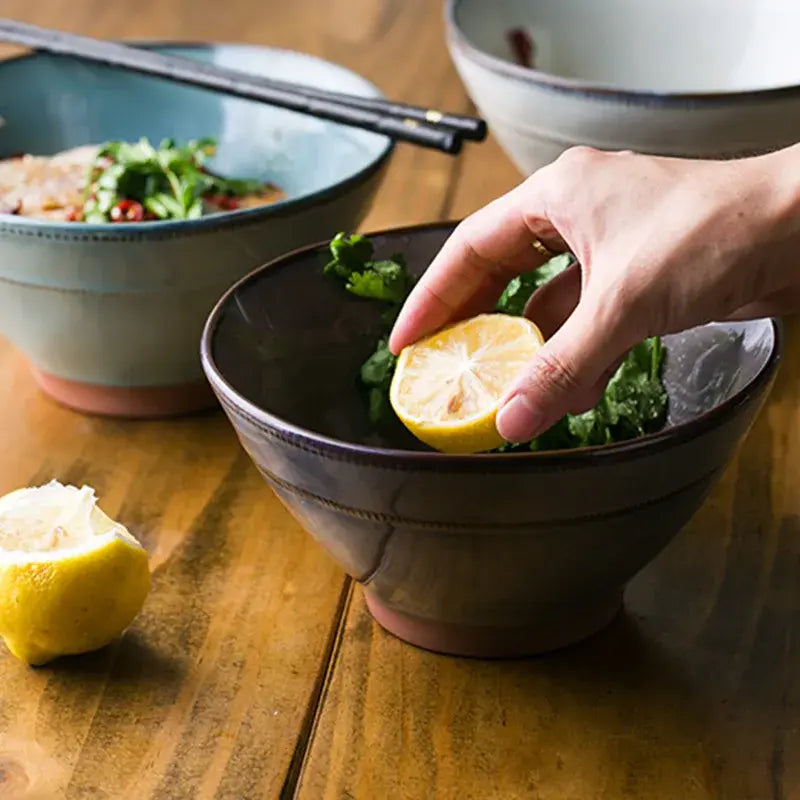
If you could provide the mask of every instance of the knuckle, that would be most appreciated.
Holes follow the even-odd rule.
[[[567,395],[571,394],[582,393],[582,384],[575,368],[562,356],[555,352],[543,350],[535,360],[525,382],[528,390],[538,393]]]
[[[453,230],[450,237],[451,241],[462,243],[471,241],[472,235],[479,221],[476,217],[477,212],[474,212],[459,222]]]
[[[476,246],[476,239],[480,238],[481,221],[477,214],[471,215],[459,223],[453,231],[449,241],[452,246],[464,252],[465,255],[471,266],[486,266],[489,260],[483,257]]]
[[[596,164],[607,155],[603,152],[588,146],[578,145],[564,151],[544,169],[546,173],[546,193],[547,199],[554,213],[562,212],[568,216],[573,215],[576,198],[584,194],[590,171],[596,171]]]
[[[601,151],[586,145],[577,145],[566,150],[558,157],[557,162],[563,166],[572,167],[582,167],[595,162],[603,155]]]
[[[491,219],[479,216],[480,212],[465,219],[455,228],[451,238],[463,255],[464,267],[479,277],[487,275],[496,280],[507,280],[519,271],[519,263],[514,258],[510,258],[489,243],[492,238],[496,239],[496,231]]]
[[[596,321],[598,326],[608,332],[608,336],[626,346],[632,345],[640,338],[644,338],[657,311],[653,306],[651,295],[643,275],[640,281],[636,272],[628,271],[618,278],[590,281],[582,298],[587,311]],[[595,275],[596,279],[602,275]]]
[[[499,279],[505,277],[507,280],[507,272],[513,271],[513,266],[506,263],[503,259],[493,258],[483,254],[471,236],[463,236],[460,241],[462,247],[466,257],[464,262],[467,267],[479,277],[486,275]]]

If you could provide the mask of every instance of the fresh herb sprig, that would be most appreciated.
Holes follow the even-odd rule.
[[[528,443],[503,445],[501,452],[566,449],[619,442],[659,430],[665,424],[668,399],[662,380],[662,373],[665,351],[659,337],[651,337],[633,348],[613,376],[599,402],[593,409],[578,415],[568,414],[542,435]],[[373,261],[373,244],[363,236],[339,233],[330,244],[331,257],[323,271],[338,278],[352,294],[387,304],[384,316],[387,331],[379,340],[374,351],[361,367],[359,379],[367,393],[369,417],[374,424],[381,424],[394,416],[389,401],[389,389],[397,360],[388,349],[388,332],[414,283],[403,256],[397,254],[386,260]],[[521,315],[529,298],[538,288],[574,263],[574,259],[569,253],[555,257],[534,272],[523,274],[510,281],[494,309],[501,313]]]
[[[374,351],[360,369],[360,381],[367,393],[369,418],[375,424],[380,424],[392,418],[394,414],[389,403],[389,390],[397,359],[388,348],[388,333],[404,301],[415,283],[402,254],[395,254],[391,258],[376,261],[372,260],[374,251],[372,243],[365,236],[339,233],[331,242],[329,247],[331,258],[324,268],[324,273],[335,277],[343,282],[347,291],[362,298],[380,301],[386,306],[383,316],[385,335],[380,338]]]
[[[574,257],[569,253],[563,253],[556,256],[534,271],[517,276],[510,281],[497,302],[495,310],[502,313],[519,316],[523,314],[525,306],[528,300],[535,291],[574,263]]]
[[[203,215],[205,199],[232,198],[263,191],[264,185],[259,181],[226,178],[210,173],[204,165],[217,149],[213,138],[196,139],[178,146],[172,139],[163,139],[157,148],[145,137],[136,142],[110,141],[100,148],[89,170],[85,187],[82,220],[89,223],[128,222],[150,219],[194,219]]]

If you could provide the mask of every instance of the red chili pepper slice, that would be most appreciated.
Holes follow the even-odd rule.
[[[112,221],[121,223],[142,221],[144,217],[144,210],[142,204],[136,201],[127,199],[123,199],[112,208],[110,214]]]
[[[241,207],[241,201],[236,197],[231,195],[221,194],[211,194],[205,196],[206,201],[224,210],[235,210]]]

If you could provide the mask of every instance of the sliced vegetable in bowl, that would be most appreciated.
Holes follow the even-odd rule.
[[[191,140],[181,146],[170,139],[164,139],[156,148],[145,137],[134,143],[116,141],[107,143],[100,148],[91,166],[86,183],[82,221],[93,223],[131,221],[146,219],[195,219],[207,213],[238,208],[246,202],[251,205],[266,204],[282,198],[282,193],[277,187],[254,180],[227,178],[211,173],[206,166],[207,159],[215,153],[216,143],[212,138]]]
[[[16,215],[98,224],[137,222],[151,220],[188,220],[214,213],[271,204],[286,196],[277,186],[257,180],[224,177],[209,171],[207,163],[217,150],[214,138],[193,139],[181,144],[166,138],[156,147],[144,136],[138,142],[111,141],[99,146],[89,145],[51,156],[25,156],[0,161],[0,208]]]

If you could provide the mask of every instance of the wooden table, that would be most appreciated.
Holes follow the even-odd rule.
[[[506,663],[457,660],[412,649],[380,631],[366,613],[361,593],[283,510],[249,463],[222,414],[173,422],[128,423],[87,418],[56,407],[38,393],[17,354],[2,344],[0,493],[51,479],[96,486],[103,506],[131,528],[150,551],[154,587],[142,614],[121,640],[103,651],[33,670],[0,651],[0,798],[231,798],[516,800],[800,798],[800,319],[788,322],[786,360],[774,392],[736,460],[702,510],[660,558],[637,578],[627,594],[627,613],[593,640],[550,657]],[[465,111],[470,106],[445,51],[439,3],[432,0],[227,0],[140,0],[134,4],[93,0],[0,0],[0,14],[99,36],[250,41],[305,50],[347,65],[372,79],[393,97]],[[366,229],[462,216],[510,187],[519,177],[492,141],[454,159],[400,145]]]

